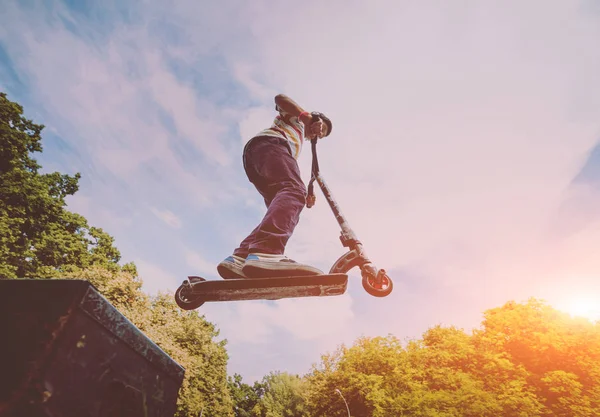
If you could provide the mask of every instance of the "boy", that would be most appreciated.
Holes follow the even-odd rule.
[[[248,142],[244,148],[243,155],[244,168],[249,180],[263,197],[268,210],[262,221],[240,244],[233,254],[220,263],[217,268],[219,275],[226,279],[308,275],[323,274],[320,270],[311,266],[296,262],[283,255],[286,245],[298,222],[300,214],[305,204],[310,208],[314,203],[314,198],[307,199],[307,190],[301,178],[297,161],[301,151],[304,139],[318,139],[330,135],[332,127],[331,120],[319,113],[309,113],[287,96],[280,94],[275,97],[276,108],[279,112],[271,127],[261,131]]]

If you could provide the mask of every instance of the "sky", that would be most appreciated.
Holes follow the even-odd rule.
[[[415,339],[434,324],[454,325],[467,331],[479,327],[485,310],[536,296],[563,310],[600,317],[600,91],[600,7],[597,1],[420,2],[335,0],[327,1],[161,1],[8,0],[0,3],[0,90],[25,107],[25,116],[45,125],[42,154],[38,158],[45,171],[81,172],[80,191],[68,200],[68,207],[114,236],[124,262],[135,261],[147,292],[174,291],[188,274],[217,279],[216,267],[259,222],[265,210],[261,197],[245,177],[240,156],[245,142],[273,121],[275,94],[285,93],[307,110],[326,113],[334,123],[333,134],[319,143],[320,168],[343,212],[377,267],[386,269],[394,281],[394,291],[386,298],[373,298],[362,289],[359,270],[351,270],[347,293],[337,297],[204,304],[198,311],[220,330],[219,339],[228,339],[229,374],[238,373],[249,383],[274,370],[303,374],[325,354],[362,336],[394,335],[402,340]],[[316,206],[305,210],[285,253],[292,258],[327,270],[345,250],[339,243],[339,228],[318,188]],[[309,181],[310,146],[305,147],[299,162],[304,181]]]

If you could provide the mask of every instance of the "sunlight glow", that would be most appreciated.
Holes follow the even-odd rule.
[[[564,305],[561,309],[574,317],[580,317],[585,318],[594,322],[600,320],[600,296],[595,297],[589,296],[578,296],[571,299],[566,303]]]

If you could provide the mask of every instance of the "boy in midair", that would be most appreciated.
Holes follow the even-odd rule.
[[[298,222],[300,214],[305,205],[311,207],[314,203],[314,195],[307,199],[307,189],[301,178],[297,160],[301,152],[304,139],[319,139],[329,135],[332,128],[331,121],[321,113],[309,113],[287,96],[280,94],[275,97],[276,108],[279,113],[270,127],[261,131],[248,141],[243,150],[243,164],[247,177],[264,199],[267,211],[259,225],[244,239],[231,255],[221,262],[217,268],[219,275],[226,279],[308,275],[323,274],[319,269],[292,260],[284,255],[286,245]]]

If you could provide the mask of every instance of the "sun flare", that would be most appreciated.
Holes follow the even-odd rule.
[[[600,321],[600,297],[590,297],[582,296],[573,298],[563,305],[565,306],[561,309],[574,317],[582,317],[594,322],[596,321]]]

